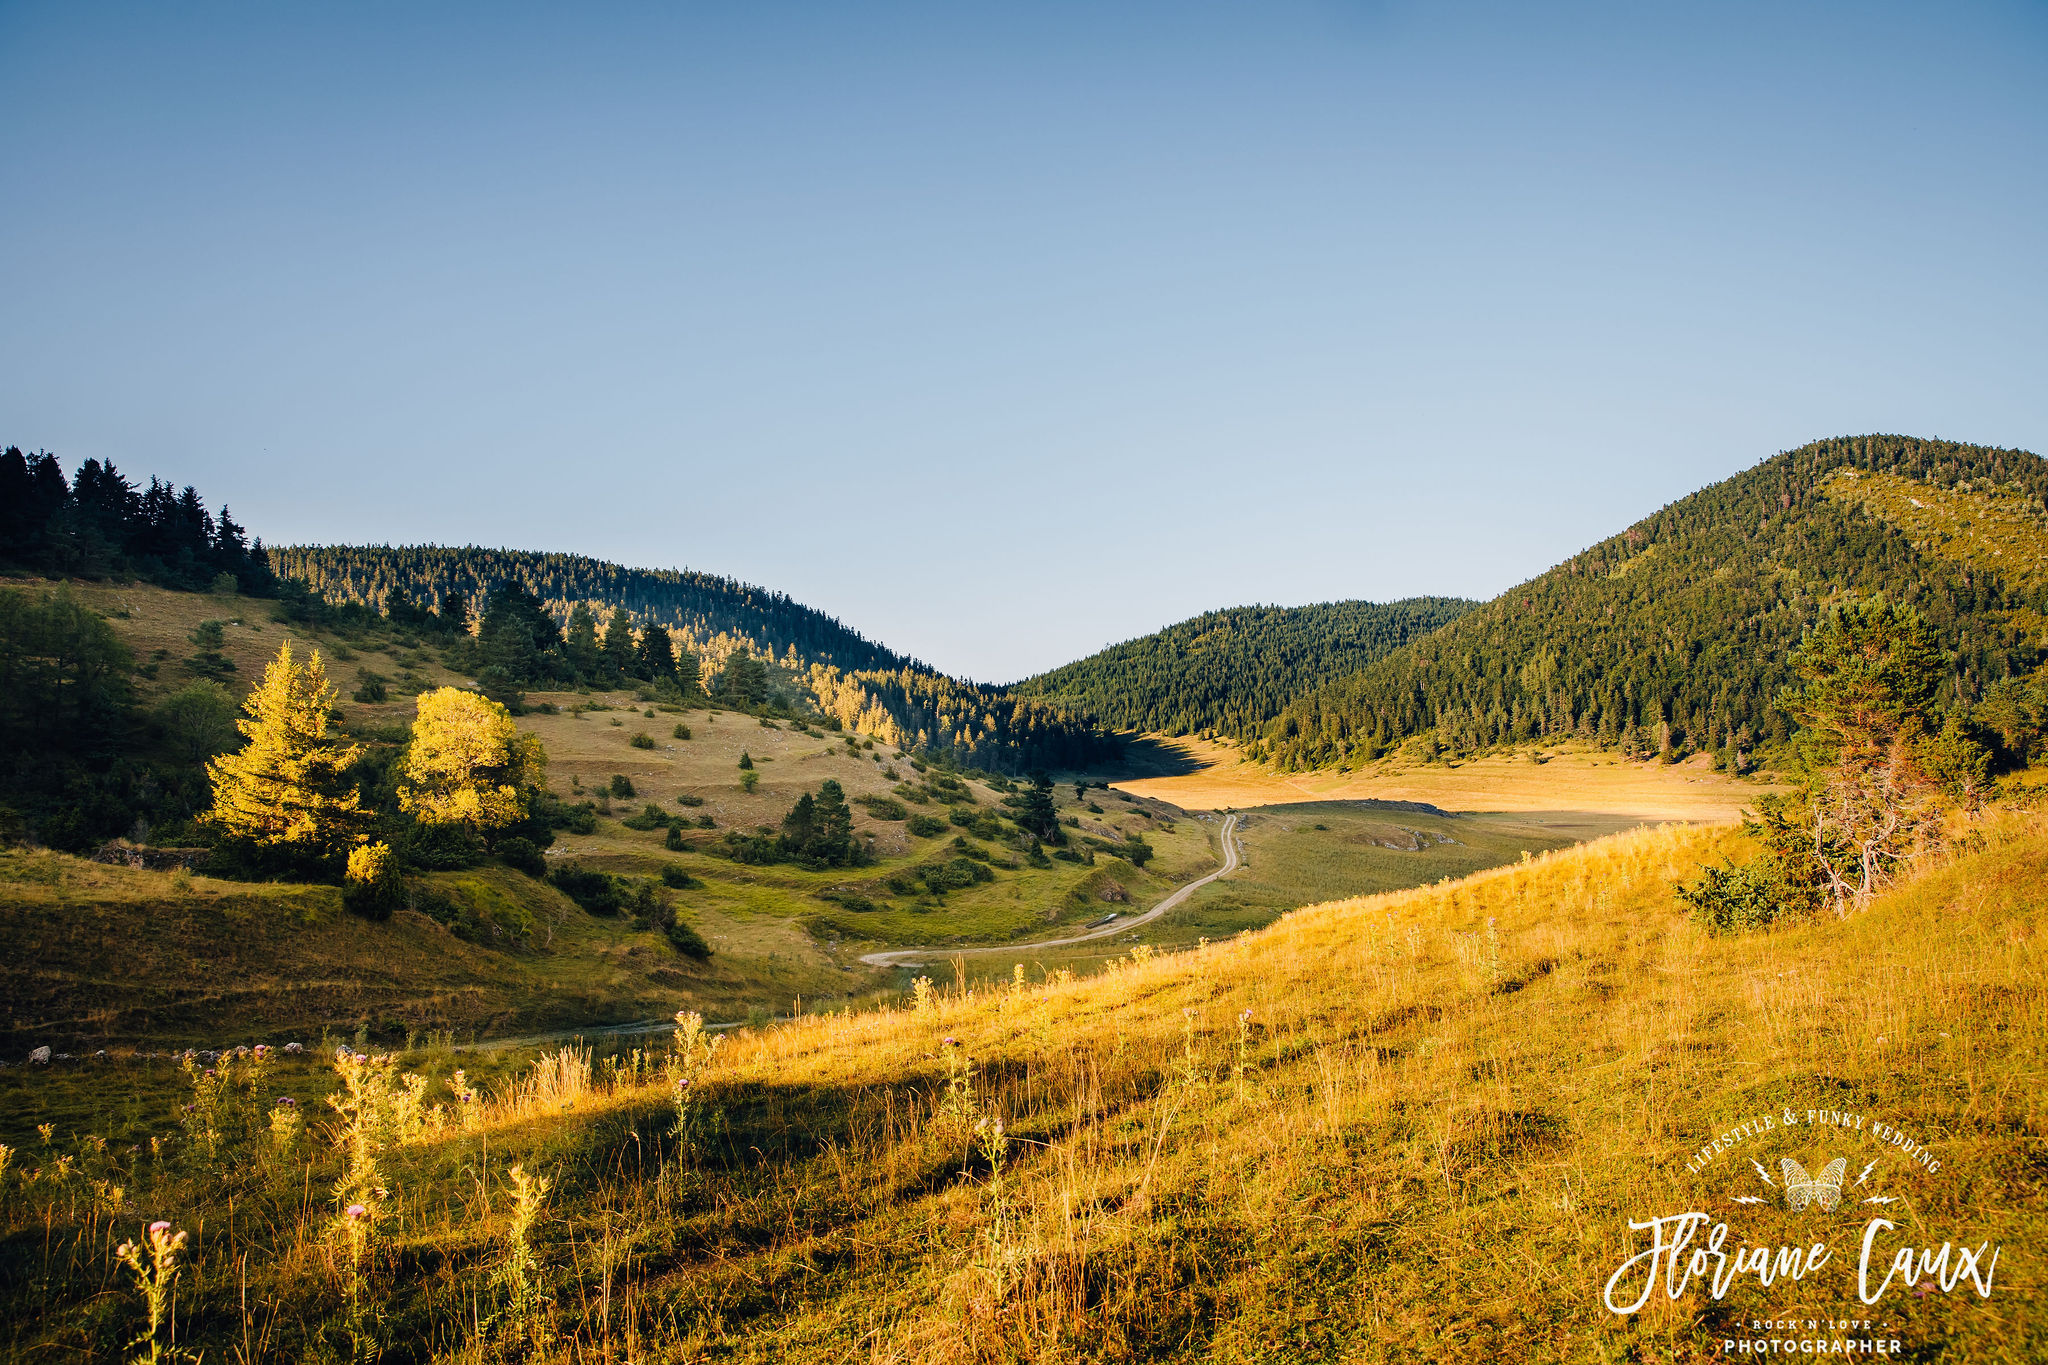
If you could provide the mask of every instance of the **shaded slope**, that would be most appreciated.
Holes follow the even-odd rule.
[[[1238,736],[1253,735],[1291,701],[1319,686],[1342,677],[1461,616],[1479,604],[1463,599],[1421,596],[1389,603],[1343,601],[1288,608],[1252,606],[1209,612],[1018,683],[1013,691],[1068,702],[1121,727],[1174,734],[1217,732]]]
[[[1689,496],[1359,672],[1290,704],[1267,728],[1259,750],[1283,767],[1302,768],[1375,755],[1388,744],[1422,733],[1458,752],[1539,737],[1576,736],[1606,745],[1700,749],[1783,738],[1790,723],[1773,701],[1788,680],[1787,657],[1828,602],[1846,593],[1885,593],[1916,608],[1955,657],[1954,696],[1973,700],[1986,684],[2039,662],[2042,640],[2029,626],[2048,594],[2031,571],[2002,578],[1953,546],[1940,554],[1915,549],[1915,537],[1843,492],[1839,472],[1851,468],[1913,481],[1937,494],[1997,493],[2000,535],[2025,522],[2048,533],[2048,465],[2031,453],[1893,436],[1816,441]]]

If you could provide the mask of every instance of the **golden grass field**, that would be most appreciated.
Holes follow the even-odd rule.
[[[1980,819],[1958,847],[1854,918],[1716,940],[1687,922],[1670,890],[1703,859],[1744,850],[1734,830],[1673,827],[1625,832],[1447,883],[1301,909],[1267,929],[1177,955],[1134,954],[1100,976],[941,989],[925,1003],[738,1031],[713,1056],[657,1049],[616,1067],[559,1054],[465,1107],[448,1087],[464,1057],[429,1048],[395,1061],[421,1088],[354,1078],[356,1102],[281,1145],[266,1096],[334,1090],[323,1060],[287,1058],[217,1103],[213,1154],[178,1109],[195,1091],[170,1065],[118,1058],[6,1076],[9,1087],[122,1088],[126,1106],[83,1130],[27,1139],[0,1181],[0,1353],[21,1360],[105,1358],[143,1325],[141,1299],[112,1252],[150,1218],[191,1234],[176,1284],[176,1341],[215,1360],[962,1361],[1710,1360],[1736,1337],[1881,1337],[1912,1359],[2022,1363],[2048,1352],[2043,1276],[2048,1005],[2040,950],[2048,820],[2008,810]],[[1833,1246],[1827,1270],[1765,1288],[1743,1275],[1717,1301],[1696,1288],[1622,1316],[1603,1306],[1603,1289],[1644,1243],[1628,1222],[1697,1208],[1729,1223],[1738,1242]],[[1854,1298],[1857,1238],[1875,1211],[1894,1224],[1883,1244],[1997,1246],[1989,1298],[1962,1281],[1897,1285],[1873,1308]],[[1852,1158],[1840,1210],[1788,1212],[1742,1160]],[[1686,1169],[1711,1138],[1765,1112],[1800,1120],[1778,1138]],[[1898,1125],[1941,1161],[1937,1172],[1865,1130],[1804,1125],[1832,1112]],[[552,1182],[516,1200],[513,1170]],[[340,1202],[372,1187],[358,1220]]]
[[[1242,808],[1301,802],[1369,799],[1420,802],[1455,811],[1519,812],[1564,811],[1633,816],[1651,821],[1731,822],[1769,786],[1714,771],[1704,754],[1669,766],[1654,759],[1640,762],[1575,744],[1541,746],[1545,762],[1533,762],[1527,749],[1423,765],[1392,755],[1347,771],[1332,769],[1287,774],[1248,760],[1230,742],[1189,737],[1153,737],[1157,745],[1179,754],[1191,771],[1180,775],[1134,777],[1112,783],[1120,789],[1189,808]]]

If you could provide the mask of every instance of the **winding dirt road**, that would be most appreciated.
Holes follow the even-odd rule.
[[[1182,903],[1196,890],[1228,874],[1240,866],[1235,835],[1238,817],[1231,813],[1225,816],[1221,831],[1223,863],[1217,870],[1180,886],[1147,911],[1080,934],[1048,940],[978,947],[929,947],[882,951],[862,955],[858,961],[875,967],[892,967],[932,958],[1025,952],[1039,949],[1069,946],[1121,934],[1158,918]]]

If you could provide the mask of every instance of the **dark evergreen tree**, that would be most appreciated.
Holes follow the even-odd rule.
[[[608,686],[633,675],[638,653],[634,637],[631,613],[622,608],[613,610],[603,638],[603,670]]]
[[[1057,845],[1064,843],[1064,833],[1060,825],[1054,794],[1054,786],[1049,776],[1042,771],[1032,774],[1030,784],[1022,795],[1015,819],[1019,826],[1045,842]]]
[[[675,672],[675,652],[668,629],[661,625],[650,622],[641,633],[637,654],[639,675],[654,681],[672,677]]]
[[[604,657],[597,633],[595,616],[588,604],[579,602],[571,611],[567,625],[565,647],[568,661],[576,676],[588,683],[602,680]]]

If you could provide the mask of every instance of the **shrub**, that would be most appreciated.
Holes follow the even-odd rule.
[[[501,840],[496,850],[499,857],[508,865],[536,879],[545,879],[547,869],[541,850],[529,839],[515,836]]]
[[[449,824],[413,824],[398,840],[398,852],[406,865],[427,870],[451,871],[476,867],[486,859],[487,851],[481,839],[466,826]]]
[[[731,831],[726,835],[724,851],[727,856],[738,862],[755,865],[768,865],[779,861],[781,856],[780,841],[773,835],[765,832],[757,835],[747,835],[737,831]]]
[[[690,728],[687,724],[678,722],[673,729],[673,738],[680,740],[688,740],[692,738],[692,734]]]
[[[621,895],[616,879],[605,873],[573,864],[567,864],[554,869],[548,880],[589,914],[604,916],[617,915],[621,906]]]
[[[857,798],[858,803],[864,807],[870,816],[878,820],[899,821],[905,820],[908,814],[907,809],[901,802],[888,797],[868,795]]]
[[[359,703],[374,704],[385,702],[388,696],[387,679],[380,674],[367,670],[358,670],[359,685],[352,694],[352,699]]]
[[[704,799],[699,796],[688,794],[681,794],[674,798],[677,805],[688,808],[701,807],[704,803]]]
[[[911,835],[918,837],[933,837],[944,833],[949,827],[947,822],[931,815],[919,814],[908,818],[906,828]]]
[[[659,806],[648,802],[640,813],[623,819],[622,823],[628,828],[643,831],[649,831],[669,825],[673,818]]]
[[[665,885],[678,889],[685,889],[698,884],[684,868],[675,864],[666,864],[661,868],[660,877]]]
[[[397,874],[397,861],[388,844],[380,842],[354,848],[347,854],[344,887],[344,904],[351,912],[376,921],[388,920],[402,893],[402,885]]]
[[[645,750],[652,750],[655,746],[655,740],[645,732],[636,732],[629,741],[633,748]]]
[[[1787,878],[1775,857],[1767,853],[1746,866],[1702,866],[1702,877],[1689,884],[1674,884],[1676,898],[1690,907],[1691,921],[1711,934],[1730,934],[1763,928],[1777,921],[1807,918],[1815,908],[1813,895]]]
[[[740,784],[744,792],[751,794],[757,789],[759,782],[759,774],[757,770],[750,768],[740,773]]]
[[[678,919],[668,925],[665,931],[669,940],[677,950],[686,956],[699,961],[708,960],[712,955],[712,951],[707,943],[694,927]]]
[[[1142,869],[1154,855],[1155,850],[1140,837],[1133,835],[1119,851],[1121,855],[1135,867]]]
[[[610,777],[608,790],[610,796],[615,798],[630,799],[637,795],[634,785],[625,775],[615,774]]]
[[[663,845],[670,851],[684,851],[688,846],[682,835],[683,823],[679,818],[669,826]]]

